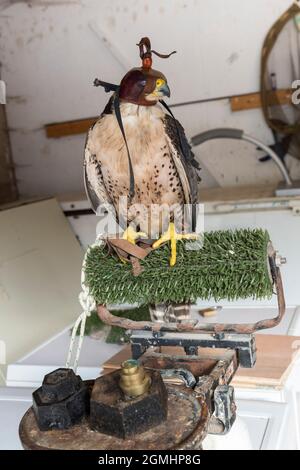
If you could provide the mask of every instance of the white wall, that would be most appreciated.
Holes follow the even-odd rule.
[[[103,91],[92,86],[95,76],[117,83],[128,69],[139,64],[138,49],[135,45],[142,36],[151,36],[153,48],[161,52],[169,52],[174,49],[179,52],[168,60],[155,59],[154,66],[166,74],[172,91],[171,103],[190,100],[250,92],[259,90],[259,68],[261,47],[265,35],[272,24],[290,4],[292,0],[111,0],[37,1],[31,0],[31,7],[21,1],[0,12],[0,60],[3,64],[2,75],[7,84],[9,98],[7,107],[14,160],[17,166],[17,177],[22,195],[57,193],[82,190],[82,153],[85,136],[76,136],[55,140],[46,138],[43,127],[47,123],[93,116],[99,114],[108,98]],[[272,162],[263,165],[257,161],[258,153],[250,145],[231,141],[220,141],[206,144],[196,150],[203,163],[214,174],[213,178],[204,171],[204,186],[261,183],[280,180],[280,176]],[[264,124],[261,110],[231,113],[228,100],[218,102],[177,108],[175,112],[190,136],[204,130],[220,126],[239,127],[268,143],[272,142],[271,134]],[[101,32],[114,46],[112,55],[105,42],[101,41]],[[300,167],[294,164],[298,178],[300,174]]]

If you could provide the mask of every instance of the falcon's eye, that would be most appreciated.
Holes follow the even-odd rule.
[[[159,88],[165,84],[165,80],[159,78],[159,79],[156,80],[156,87]]]

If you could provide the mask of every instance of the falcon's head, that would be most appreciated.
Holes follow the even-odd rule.
[[[165,76],[161,72],[151,69],[150,73],[140,68],[130,70],[121,81],[119,95],[121,100],[139,105],[150,106],[156,104],[158,100],[165,96],[170,97],[170,90]]]
[[[148,106],[154,105],[165,96],[170,97],[170,89],[168,85],[166,77],[160,72],[151,68],[152,64],[152,53],[164,58],[168,57],[175,52],[175,51],[168,55],[163,55],[151,50],[150,42],[148,38],[143,38],[138,45],[140,48],[140,56],[142,59],[142,67],[130,70],[123,78],[120,85],[119,95],[121,100],[132,103],[137,105]],[[144,51],[144,47],[146,47],[146,52]]]

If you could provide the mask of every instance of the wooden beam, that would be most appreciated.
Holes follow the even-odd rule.
[[[46,134],[48,138],[56,138],[65,137],[71,135],[76,135],[88,132],[89,128],[93,125],[98,118],[96,117],[82,119],[69,121],[47,124],[45,127]],[[231,109],[233,112],[261,108],[261,102],[260,93],[257,92],[238,96],[234,96],[230,98]],[[275,92],[271,91],[269,95],[269,105],[284,104],[290,104],[293,91],[289,89],[282,89]]]
[[[271,184],[267,185],[256,185],[240,186],[226,187],[204,188],[200,188],[199,192],[201,201],[205,203],[220,202],[229,202],[250,201],[260,199],[267,199],[275,197],[275,191],[277,187],[277,184]]]
[[[235,96],[230,99],[231,109],[233,112],[253,109],[262,108],[261,96],[259,92],[255,93],[251,93],[245,95]],[[268,97],[268,101],[269,105],[274,105],[279,104],[281,105],[286,104],[290,104],[293,91],[289,89],[283,89],[275,91],[270,91]]]
[[[54,123],[45,125],[46,134],[48,138],[58,138],[67,136],[71,135],[75,135],[79,134],[86,133],[89,129],[95,122],[99,118],[95,117],[91,117],[93,118],[88,118],[70,121],[67,121],[58,123]]]

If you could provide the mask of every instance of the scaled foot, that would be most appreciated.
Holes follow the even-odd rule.
[[[155,249],[159,247],[163,244],[170,241],[171,253],[170,262],[170,266],[174,266],[176,264],[177,252],[177,240],[195,240],[198,238],[197,234],[178,234],[175,229],[175,224],[171,221],[167,230],[152,246]]]

